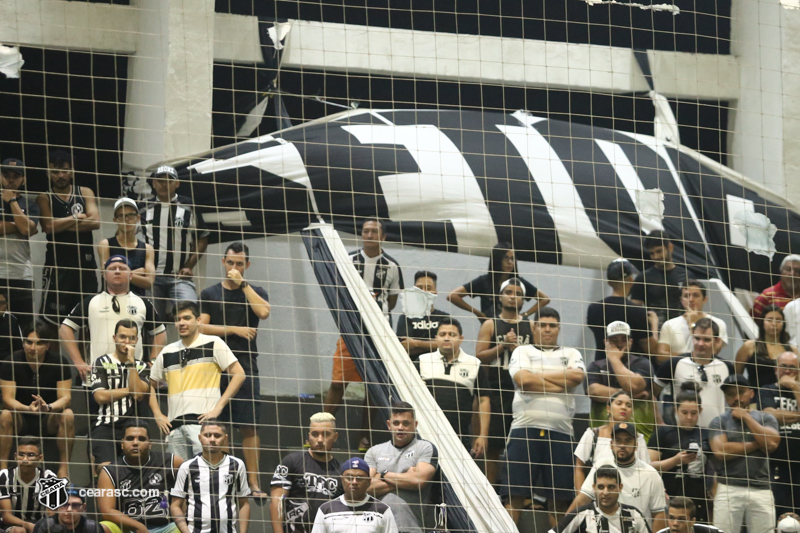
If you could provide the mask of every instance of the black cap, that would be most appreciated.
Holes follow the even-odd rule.
[[[626,433],[635,438],[637,437],[635,426],[631,423],[622,422],[613,426],[612,431],[612,436],[617,434],[618,432],[622,432]]]
[[[0,165],[0,171],[13,171],[25,176],[25,170],[23,161],[15,158],[6,158]]]
[[[620,258],[613,261],[608,265],[606,274],[608,281],[622,281],[628,277],[635,276],[639,273],[635,266],[629,261],[623,258]]]
[[[732,386],[744,387],[751,388],[751,385],[746,377],[740,374],[734,374],[728,376],[723,382],[720,386],[724,391],[725,387]]]

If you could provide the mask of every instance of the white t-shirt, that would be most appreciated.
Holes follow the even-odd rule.
[[[694,348],[690,324],[681,316],[666,321],[662,326],[659,338],[659,343],[669,344],[671,353],[676,354],[682,354],[691,353]],[[728,345],[728,340],[727,327],[725,322],[718,318],[707,314],[706,317],[709,318],[719,326],[719,338],[722,339],[723,345]]]
[[[790,337],[790,343],[797,346],[798,337],[800,336],[800,299],[795,299],[787,304],[784,308],[783,311],[785,322],[785,330]]]
[[[634,463],[624,468],[611,461],[595,465],[587,476],[581,488],[581,492],[594,499],[593,485],[596,468],[605,464],[611,464],[619,471],[622,485],[623,485],[619,500],[622,503],[633,506],[640,510],[652,526],[652,519],[654,515],[666,511],[667,505],[665,490],[661,476],[652,466],[637,459]]]
[[[512,406],[513,418],[511,429],[531,427],[573,435],[572,420],[575,410],[574,388],[561,393],[539,393],[521,391],[515,380],[515,393]],[[519,371],[526,370],[535,374],[572,369],[578,369],[585,373],[586,369],[582,356],[578,350],[571,348],[558,347],[554,349],[541,350],[532,345],[519,346],[513,351],[509,364],[509,373],[513,379]]]
[[[595,437],[593,428],[587,428],[576,447],[574,455],[586,464],[591,460],[592,465],[600,463],[605,464],[611,463],[615,460],[611,448],[611,439],[607,437],[602,437],[598,436],[594,446],[594,454],[591,458],[592,448],[592,444]],[[636,458],[647,464],[651,463],[646,442],[643,435],[637,432],[637,445]]]
[[[690,356],[679,358],[675,357],[660,366],[656,375],[655,383],[664,389],[671,384],[673,395],[680,391],[681,384],[688,381],[693,381],[700,384],[700,398],[702,402],[702,412],[700,413],[698,425],[707,428],[713,419],[725,412],[727,406],[725,402],[724,394],[720,387],[726,378],[734,373],[733,365],[728,361],[716,358],[701,368]]]

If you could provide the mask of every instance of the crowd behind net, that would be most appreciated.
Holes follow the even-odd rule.
[[[81,487],[97,486],[92,453],[97,440],[108,440],[117,459],[122,432],[98,433],[108,404],[98,405],[86,365],[116,348],[113,339],[90,336],[113,317],[140,316],[148,308],[126,292],[103,266],[115,239],[131,242],[132,291],[155,305],[158,316],[139,330],[146,371],[155,361],[153,343],[179,343],[171,298],[153,290],[178,284],[213,322],[199,330],[221,335],[242,359],[252,399],[237,403],[246,422],[230,424],[231,453],[247,462],[250,486],[270,494],[273,473],[287,454],[304,449],[311,414],[333,412],[340,435],[331,452],[341,462],[388,440],[386,403],[403,399],[415,406],[442,460],[467,461],[445,425],[430,425],[439,409],[506,505],[515,472],[537,466],[543,477],[511,490],[522,509],[560,510],[550,478],[567,468],[575,495],[593,463],[585,457],[566,467],[539,455],[507,458],[505,442],[513,426],[534,428],[525,444],[566,429],[575,456],[592,456],[615,423],[634,423],[641,438],[637,458],[657,465],[670,497],[689,496],[709,523],[717,476],[706,429],[729,407],[720,387],[728,376],[744,374],[753,392],[739,397],[741,405],[778,414],[781,442],[770,454],[769,477],[779,511],[795,510],[796,455],[800,284],[798,214],[787,191],[731,169],[743,146],[734,118],[737,104],[722,65],[735,60],[730,1],[700,8],[691,2],[621,5],[565,0],[521,7],[421,10],[288,2],[217,2],[216,14],[251,20],[250,33],[216,34],[208,58],[224,48],[226,57],[201,66],[189,37],[170,50],[118,51],[111,47],[9,40],[25,62],[16,73],[12,59],[0,80],[0,157],[3,161],[1,341],[5,361],[34,355],[29,326],[62,358],[64,375],[50,358],[41,370],[72,380],[67,393],[41,387],[38,393],[75,417],[31,416],[29,403],[14,400],[14,391],[29,385],[29,367],[0,362],[3,407],[0,434],[0,467],[13,466],[19,436],[42,435],[46,466]],[[676,68],[667,96],[660,95],[655,60],[673,51],[719,70],[718,88],[691,96],[696,70]],[[485,73],[476,77],[466,60],[463,79],[444,68],[482,48]],[[147,391],[137,405],[158,451],[166,440],[151,412]],[[376,306],[356,289],[328,284],[355,266]],[[250,529],[268,531],[275,523],[267,507],[252,507]],[[166,63],[181,83],[155,83],[148,59]],[[541,354],[562,384],[534,384]],[[325,55],[367,55],[369,67],[343,66],[338,56],[325,68]],[[156,402],[167,415],[173,390],[155,380]],[[214,305],[219,283],[248,300]],[[355,253],[328,263],[313,242]],[[248,245],[249,262],[236,266],[235,241]],[[495,45],[498,39],[530,56],[503,55]],[[433,50],[412,47],[436,32],[441,40]],[[604,76],[635,79],[631,84],[586,81]],[[347,37],[346,43],[314,39],[312,32]],[[333,237],[324,231],[300,232],[312,224],[333,225]],[[244,307],[254,314],[250,327],[235,321]],[[238,46],[258,51],[241,60],[231,56]],[[378,336],[375,317],[397,332]],[[610,49],[626,61],[597,60]],[[102,9],[142,10],[113,1]],[[582,64],[567,49],[589,49]],[[362,362],[352,365],[342,337]],[[527,378],[531,393],[512,392]],[[567,72],[561,83],[551,73],[557,67]],[[395,43],[394,56],[375,45]],[[215,393],[201,387],[194,402]],[[540,73],[513,74],[527,65]]]

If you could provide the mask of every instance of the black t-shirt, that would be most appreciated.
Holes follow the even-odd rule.
[[[127,491],[119,493],[116,498],[116,509],[145,525],[149,529],[162,527],[172,522],[169,513],[167,494],[175,485],[176,473],[173,454],[163,454],[151,451],[148,462],[142,466],[130,466],[123,457],[103,468],[111,479],[114,487],[119,489],[123,488]]]
[[[682,451],[697,450],[698,454],[696,460],[686,465],[680,465],[670,471],[661,472],[666,492],[670,496],[684,496],[692,498],[705,498],[706,488],[706,466],[705,455],[708,451],[707,436],[701,427],[686,429],[671,426],[659,425],[648,441],[648,449],[659,450],[661,460],[670,459]]]
[[[23,349],[21,329],[15,316],[9,312],[5,312],[0,318],[0,360],[6,360],[12,353]]]
[[[466,292],[466,296],[475,297],[480,299],[480,310],[488,317],[493,317],[499,314],[501,310],[498,298],[499,294],[499,287],[496,288],[492,287],[492,277],[488,272],[470,281],[464,285]],[[527,301],[536,296],[538,292],[537,287],[521,277],[516,276],[522,282],[525,287],[525,300]]]
[[[260,320],[250,306],[242,288],[231,290],[224,288],[220,282],[202,291],[200,297],[200,305],[201,313],[210,314],[210,324],[222,326],[234,326],[258,328]],[[257,336],[250,341],[237,335],[231,334],[223,337],[223,338],[248,374],[257,369],[253,361],[258,355]],[[268,301],[268,293],[262,288],[254,285],[250,285],[264,300]]]
[[[326,502],[334,499],[343,494],[343,490],[339,473],[340,463],[336,457],[327,462],[318,461],[312,457],[308,451],[296,451],[286,456],[276,468],[271,483],[272,488],[279,487],[289,491],[284,504],[284,532],[289,533],[307,533],[311,531],[319,507]]]
[[[36,523],[33,530],[33,533],[48,533],[57,526],[70,533],[103,533],[103,528],[94,520],[82,516],[79,523],[74,529],[70,530],[67,529],[59,523],[57,515],[55,516],[43,518]]]
[[[605,346],[606,328],[609,323],[616,321],[623,321],[631,327],[631,338],[635,341],[632,350],[636,352],[640,351],[640,341],[650,336],[646,310],[643,305],[636,304],[626,298],[619,296],[609,296],[600,301],[590,304],[587,311],[587,325],[590,329],[594,337],[596,346],[595,360],[605,359]]]
[[[779,384],[775,383],[760,389],[758,396],[758,410],[763,411],[767,408],[796,412],[800,411],[797,400],[793,392],[789,390],[779,388]],[[800,461],[800,422],[780,425],[781,440],[777,449],[769,455],[771,460],[785,460]]]
[[[62,381],[70,380],[72,378],[70,365],[62,355],[51,352],[46,353],[44,362],[39,368],[37,373],[33,371],[27,361],[24,352],[20,351],[13,354],[10,360],[0,363],[0,380],[15,382],[16,388],[15,399],[25,405],[30,405],[33,400],[32,394],[40,395],[49,404],[54,402],[58,399],[57,392],[57,384]]]
[[[687,273],[683,267],[677,266],[670,270],[662,270],[653,266],[640,273],[635,279],[635,283],[629,295],[632,300],[642,301],[647,309],[655,312],[658,316],[661,325],[667,320],[683,315],[685,311],[681,302],[682,286],[687,279]]]
[[[450,317],[449,313],[434,308],[428,316],[417,318],[410,318],[403,314],[399,318],[397,328],[397,337],[409,337],[414,339],[431,341],[436,337],[440,321]],[[412,360],[418,360],[419,354],[412,356]]]

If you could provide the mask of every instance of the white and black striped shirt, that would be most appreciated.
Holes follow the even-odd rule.
[[[199,455],[181,465],[176,478],[175,486],[169,494],[173,497],[186,499],[188,506],[186,517],[187,524],[191,533],[236,533],[239,517],[238,498],[247,497],[251,493],[247,480],[246,468],[243,461],[233,456],[226,454],[218,464],[212,465]]]
[[[38,493],[39,489],[37,481],[42,477],[56,477],[55,473],[47,469],[43,471],[37,467],[35,477],[28,483],[23,482],[19,474],[19,467],[0,470],[0,500],[10,499],[14,516],[28,522],[35,522],[44,517],[45,508],[38,502]]]
[[[316,515],[311,533],[398,533],[398,528],[392,510],[387,504],[367,494],[363,501],[351,504],[347,502],[343,496],[325,503],[321,506]]]
[[[561,521],[556,528],[552,529],[547,533],[651,533],[650,528],[643,514],[635,507],[624,504],[620,504],[616,512],[610,515],[603,512],[598,508],[594,501],[567,514]]]
[[[398,262],[391,257],[384,253],[372,258],[366,256],[362,250],[357,250],[349,254],[357,271],[363,278],[368,288],[374,296],[376,301],[386,317],[390,316],[390,310],[388,304],[388,297],[392,295],[399,295],[404,287],[402,274]]]
[[[89,382],[92,392],[99,390],[115,390],[128,387],[129,381],[129,369],[125,367],[113,353],[109,353],[98,358],[94,363],[91,376]],[[95,426],[108,425],[118,422],[121,416],[133,416],[135,401],[131,394],[106,404],[99,405],[98,417]],[[137,360],[135,366],[141,380],[149,386],[149,368],[147,364]]]
[[[155,199],[141,211],[142,220],[141,232],[145,242],[154,246],[156,275],[164,275],[177,274],[192,254],[192,248],[198,240],[207,236],[208,232],[204,230],[204,226],[201,218],[197,216],[191,206],[191,200],[176,194],[169,203],[163,203]]]

